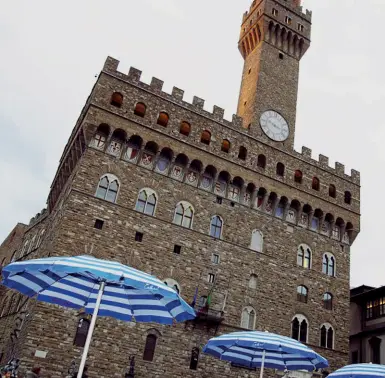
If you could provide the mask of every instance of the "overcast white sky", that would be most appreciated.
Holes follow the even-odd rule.
[[[51,183],[63,148],[106,57],[110,55],[121,61],[120,70],[124,72],[131,66],[142,69],[145,82],[155,76],[165,81],[165,90],[169,92],[174,85],[185,90],[188,102],[196,95],[206,99],[206,108],[211,109],[214,104],[226,108],[226,117],[230,119],[236,108],[243,61],[236,48],[242,14],[253,0],[116,0],[112,3],[99,0],[69,0],[62,2],[47,0],[0,0],[1,11],[0,18],[0,176],[0,240],[4,238],[18,221],[28,223],[30,218],[44,207]],[[336,160],[346,164],[348,173],[352,167],[361,172],[362,196],[362,230],[352,249],[352,284],[384,285],[382,224],[385,212],[385,203],[382,199],[385,178],[376,172],[382,172],[385,160],[385,135],[383,110],[385,106],[385,71],[383,67],[383,21],[385,17],[385,2],[381,0],[304,0],[304,7],[313,10],[312,45],[301,62],[300,90],[296,130],[296,149],[300,150],[302,145],[312,148],[314,157],[321,153],[330,157],[331,165]]]

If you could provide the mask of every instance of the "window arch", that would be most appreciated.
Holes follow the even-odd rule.
[[[266,156],[262,154],[260,154],[259,156],[258,154],[257,163],[257,167],[264,169],[266,168]]]
[[[166,147],[162,149],[160,153],[159,158],[156,164],[156,171],[160,173],[167,174],[172,161],[174,155],[173,151],[169,148]]]
[[[225,138],[222,142],[221,151],[227,153],[229,153],[231,145],[230,141],[226,139]]]
[[[239,150],[238,158],[242,160],[246,160],[247,156],[247,149],[243,146],[241,146]]]
[[[256,289],[257,287],[257,275],[253,274],[251,274],[250,277],[249,281],[248,286],[250,289]]]
[[[143,360],[148,361],[153,361],[154,356],[155,352],[156,345],[158,337],[154,334],[152,333],[147,335],[146,340],[143,357]]]
[[[296,170],[294,176],[294,181],[299,184],[302,184],[303,176],[302,172],[300,170]]]
[[[100,150],[104,150],[105,145],[109,135],[110,135],[110,127],[107,123],[103,123],[98,126],[98,127],[95,134],[92,139],[91,146]]]
[[[333,297],[331,293],[327,292],[323,294],[323,307],[328,310],[332,310],[333,306]]]
[[[119,189],[119,181],[117,177],[111,174],[107,174],[103,176],[102,176],[99,182],[98,187],[96,193],[96,198],[100,198],[113,203],[116,203],[117,198]]]
[[[345,204],[349,204],[349,206],[352,202],[352,197],[351,192],[347,191],[345,191],[344,198],[344,200]]]
[[[328,323],[326,323],[320,326],[320,346],[325,348],[332,349],[334,348],[334,332],[333,327]]]
[[[208,130],[204,130],[201,135],[201,143],[208,145],[210,145],[211,139],[211,134]]]
[[[136,211],[149,215],[154,216],[155,214],[156,207],[157,203],[157,195],[155,191],[149,188],[145,188],[141,190],[140,191],[137,200],[135,208]]]
[[[80,319],[79,319],[77,328],[76,333],[73,344],[76,346],[80,347],[84,347],[88,333],[90,322],[87,318],[82,318]]]
[[[291,337],[294,339],[303,343],[306,343],[308,338],[308,325],[309,325],[308,321],[306,317],[300,314],[297,314],[292,320],[292,328]]]
[[[182,121],[182,122],[180,126],[180,134],[187,136],[189,136],[189,135],[191,131],[191,125],[187,122],[186,121]]]
[[[140,102],[138,102],[135,107],[134,112],[134,114],[140,117],[144,117],[146,113],[146,105],[144,103]]]
[[[312,182],[312,189],[318,191],[320,190],[320,182],[318,178],[317,177],[313,177]]]
[[[297,287],[297,301],[304,303],[307,303],[308,301],[308,290],[306,286],[302,285],[301,285]]]
[[[331,184],[329,186],[329,196],[333,198],[336,198],[336,189],[335,185]]]
[[[167,127],[169,120],[169,115],[165,112],[160,112],[158,117],[157,124],[164,127]]]
[[[301,244],[298,248],[297,253],[297,265],[307,269],[311,269],[312,258],[312,254],[311,250],[309,246],[305,244]]]
[[[172,288],[179,294],[181,293],[181,288],[178,282],[173,279],[169,278],[168,278],[164,280],[164,283],[168,286]]]
[[[211,218],[210,231],[210,236],[219,239],[221,239],[223,228],[223,219],[219,216],[216,215]]]
[[[257,230],[253,230],[252,235],[251,243],[250,248],[251,249],[258,252],[263,252],[263,233],[259,230],[255,229]]]
[[[189,203],[184,201],[181,201],[181,202],[177,204],[174,215],[173,223],[188,228],[192,228],[193,218],[194,214],[194,210],[193,206]]]
[[[251,329],[249,330],[255,329],[256,316],[256,312],[254,308],[250,306],[246,306],[242,311],[241,320],[241,327],[247,329]]]
[[[323,258],[323,265],[322,272],[327,275],[330,276],[334,277],[336,273],[336,263],[335,258],[333,254],[326,252],[328,253],[324,253]]]
[[[111,99],[110,104],[116,107],[120,108],[122,106],[123,100],[123,96],[122,94],[118,92],[114,92],[111,97]]]
[[[276,175],[280,177],[283,177],[285,173],[285,166],[284,164],[279,162],[278,164],[277,162],[276,171]]]

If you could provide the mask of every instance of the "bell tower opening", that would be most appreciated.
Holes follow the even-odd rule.
[[[239,50],[245,61],[243,72],[237,112],[243,119],[243,127],[249,130],[250,134],[266,142],[290,149],[294,147],[294,140],[299,70],[299,62],[310,45],[311,23],[311,11],[304,13],[301,4],[301,0],[254,0],[249,11],[244,14],[239,42]]]

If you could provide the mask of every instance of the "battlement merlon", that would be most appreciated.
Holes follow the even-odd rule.
[[[307,9],[304,9],[302,5],[301,4],[301,0],[292,0],[289,2],[285,0],[273,0],[275,1],[281,5],[289,9],[296,14],[311,23],[312,17],[312,11]],[[257,7],[265,0],[262,0],[258,1],[253,1],[252,5],[250,7],[249,11],[246,11],[243,15],[243,19],[242,24],[245,22],[248,17],[256,7]]]
[[[142,72],[135,68],[130,67],[128,75],[118,71],[119,61],[111,57],[107,57],[103,68],[103,72],[110,74],[115,77],[145,90],[175,103],[223,125],[234,130],[247,135],[247,131],[242,128],[242,118],[234,114],[231,121],[224,119],[224,109],[215,105],[212,112],[204,111],[204,106],[205,100],[195,95],[191,104],[183,100],[184,95],[184,91],[176,87],[173,88],[171,94],[162,91],[163,85],[163,81],[156,78],[152,78],[150,84],[145,83],[140,81]],[[360,173],[352,168],[351,175],[347,175],[343,164],[336,162],[334,168],[329,166],[329,158],[323,155],[319,156],[318,160],[312,159],[312,150],[307,147],[302,147],[302,152],[293,151],[293,154],[298,158],[310,164],[323,169],[343,179],[360,186]]]

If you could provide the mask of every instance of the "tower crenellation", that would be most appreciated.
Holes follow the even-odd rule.
[[[253,139],[249,132],[242,127],[243,121],[239,116],[234,115],[231,121],[224,118],[224,109],[214,104],[212,113],[204,109],[205,100],[194,95],[192,103],[184,101],[184,90],[174,87],[171,94],[167,93],[163,91],[163,81],[157,78],[152,78],[149,84],[140,81],[142,72],[138,69],[130,67],[128,75],[118,71],[119,61],[111,57],[108,57],[103,68],[103,72],[113,76],[123,81],[139,87],[155,95],[159,96],[168,101],[173,102],[206,118],[215,122],[219,127],[228,128],[238,133],[247,139]],[[335,163],[335,167],[329,166],[329,158],[321,154],[318,160],[312,158],[312,150],[307,147],[302,147],[302,152],[291,151],[292,155],[312,165],[323,169],[345,180],[350,181],[354,184],[360,185],[359,175],[357,171],[353,169],[350,175],[346,174],[344,166],[339,163]]]

